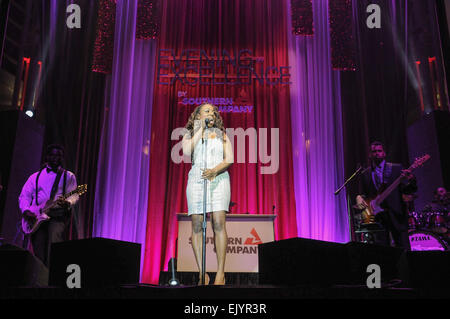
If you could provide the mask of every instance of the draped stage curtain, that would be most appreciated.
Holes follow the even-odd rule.
[[[279,169],[277,173],[264,175],[260,173],[260,168],[267,165],[260,162],[249,164],[249,146],[246,142],[246,163],[237,163],[235,150],[235,162],[229,170],[231,185],[231,201],[236,203],[231,213],[267,214],[276,213],[275,226],[275,239],[283,239],[297,236],[297,227],[294,188],[294,175],[292,157],[290,94],[289,85],[279,85],[255,84],[246,86],[218,85],[195,86],[183,85],[179,81],[172,86],[156,84],[152,120],[147,226],[145,256],[142,281],[148,283],[157,283],[160,271],[167,268],[168,260],[175,256],[177,229],[176,213],[187,213],[187,204],[185,192],[188,172],[191,166],[188,162],[177,164],[171,160],[171,148],[182,139],[171,140],[171,134],[174,129],[184,127],[195,106],[182,105],[178,103],[178,91],[185,91],[188,97],[234,97],[247,96],[254,108],[252,113],[221,113],[226,128],[267,128],[271,139],[270,128],[279,128]],[[183,49],[201,49],[219,52],[224,49],[235,55],[236,50],[249,49],[255,57],[264,57],[264,65],[289,66],[286,26],[286,2],[277,0],[257,1],[212,1],[172,0],[163,2],[159,49],[173,49],[176,56],[180,56]],[[273,144],[267,151],[270,155],[274,148]]]
[[[135,41],[136,4],[123,1],[117,3],[116,29],[113,73],[108,82],[106,102],[107,111],[102,137],[96,194],[96,215],[94,235],[143,243],[142,282],[157,283],[160,271],[167,268],[169,259],[176,256],[177,221],[176,214],[188,212],[185,191],[190,163],[175,163],[171,157],[172,150],[180,141],[182,136],[171,137],[173,131],[184,126],[196,105],[184,105],[180,103],[180,91],[187,97],[240,97],[255,106],[252,113],[221,113],[226,128],[258,129],[267,127],[271,141],[270,128],[279,128],[279,170],[274,174],[261,174],[260,169],[266,165],[259,160],[255,163],[249,163],[249,151],[255,148],[247,138],[245,148],[245,163],[238,163],[235,148],[235,162],[230,169],[233,213],[244,214],[278,214],[275,223],[275,240],[298,237],[344,242],[349,239],[345,192],[335,197],[334,192],[344,180],[344,172],[339,73],[331,68],[328,14],[328,1],[313,1],[315,36],[308,38],[291,35],[289,1],[210,1],[174,0],[162,2],[161,34],[157,49],[173,50],[175,56],[179,57],[185,49],[202,49],[213,55],[224,49],[234,55],[238,50],[249,49],[253,57],[264,57],[264,65],[291,66],[291,86],[260,84],[253,80],[252,85],[188,85],[178,81],[173,85],[155,84],[156,44],[150,40]],[[270,145],[267,154],[276,150]]]
[[[335,198],[334,191],[366,158],[369,140],[380,139],[388,144],[388,160],[407,164],[406,125],[420,116],[414,68],[415,57],[424,61],[435,55],[440,66],[439,43],[428,44],[436,23],[431,13],[428,24],[422,23],[427,7],[433,12],[433,2],[378,0],[384,12],[381,31],[368,29],[365,24],[366,8],[371,0],[353,0],[355,36],[357,44],[357,68],[355,72],[338,72],[331,69],[328,11],[328,1],[312,0],[315,32],[313,37],[292,36],[289,1],[269,0],[174,0],[162,1],[161,35],[159,40],[135,40],[137,1],[117,0],[113,70],[108,76],[91,71],[99,1],[76,0],[82,9],[82,29],[65,28],[66,8],[72,0],[41,0],[41,39],[36,39],[41,54],[31,59],[42,58],[43,74],[37,97],[37,118],[45,118],[45,144],[58,142],[66,147],[66,168],[75,172],[79,183],[88,183],[88,192],[78,204],[78,231],[73,228],[69,238],[96,236],[142,243],[142,282],[157,283],[160,270],[167,269],[168,260],[175,255],[177,231],[176,213],[188,212],[185,191],[190,163],[173,163],[170,150],[181,140],[171,140],[172,130],[184,126],[195,106],[179,104],[178,92],[183,92],[189,97],[237,97],[254,107],[251,113],[222,113],[226,128],[267,128],[271,139],[270,128],[279,128],[279,169],[276,174],[264,175],[259,170],[269,164],[249,163],[249,150],[255,147],[245,143],[246,163],[235,162],[230,169],[233,213],[266,214],[276,213],[275,239],[302,237],[341,242],[348,240],[345,192]],[[170,86],[154,83],[158,49],[172,49],[178,57],[184,49],[203,49],[207,52],[226,50],[234,55],[236,50],[249,49],[254,57],[264,57],[264,65],[291,66],[291,86],[253,83],[247,86],[227,85],[196,86],[177,84]],[[425,87],[425,99],[432,97]],[[268,155],[275,149],[269,146]]]
[[[333,71],[331,64],[330,41],[328,14],[328,1],[313,1],[314,36],[310,37],[296,36],[290,32],[291,28],[289,1],[288,2],[288,15],[287,28],[289,36],[289,61],[292,68],[291,101],[292,141],[297,223],[299,237],[338,242],[345,242],[349,240],[348,219],[344,190],[337,196],[333,195],[335,191],[344,181],[344,167],[342,115],[342,108],[340,98],[340,78],[339,71]]]
[[[142,252],[144,252],[146,227],[149,162],[149,147],[152,118],[153,82],[156,44],[154,40],[135,40],[137,8],[137,1],[117,0],[114,51],[112,74],[108,76],[108,86],[106,90],[105,112],[98,165],[95,204],[95,216],[93,236],[134,242],[142,244]]]
[[[353,0],[353,14],[357,52],[357,61],[358,67],[356,72],[343,72],[341,79],[343,112],[345,160],[347,176],[355,170],[358,164],[368,164],[368,153],[370,141],[377,140],[384,142],[387,149],[387,161],[401,163],[406,167],[409,166],[407,135],[407,127],[422,116],[419,93],[420,87],[424,96],[425,112],[433,110],[432,80],[428,74],[428,58],[436,57],[439,72],[443,72],[439,38],[435,36],[438,29],[434,1],[388,0],[378,1],[382,11],[381,29],[367,29],[365,9],[372,2],[369,0]],[[422,82],[419,86],[416,70],[416,61],[421,61]],[[353,197],[357,192],[357,184],[350,187]],[[448,96],[442,91],[442,101],[448,101]],[[437,77],[441,81],[446,77]]]
[[[40,19],[36,18],[40,23],[40,37],[33,39],[39,49],[39,55],[31,57],[42,61],[42,75],[40,84],[37,88],[36,115],[38,120],[44,119],[45,129],[44,145],[59,143],[65,147],[65,167],[74,172],[77,178],[78,184],[88,184],[88,192],[83,196],[75,207],[74,217],[68,235],[69,239],[86,238],[91,236],[93,224],[93,210],[96,180],[97,160],[99,152],[100,132],[103,115],[103,107],[105,84],[105,75],[91,72],[92,55],[96,32],[96,25],[98,9],[98,1],[84,0],[76,1],[82,8],[81,17],[83,24],[82,29],[70,29],[65,27],[67,14],[65,8],[74,1],[43,0],[39,3],[33,1],[36,11],[41,13]]]
[[[383,11],[382,30],[369,30],[366,25],[366,15],[360,15],[371,2],[364,0],[354,0],[353,5],[353,15],[357,49],[357,62],[358,66],[356,72],[343,72],[342,77],[342,98],[344,110],[344,126],[346,165],[347,176],[357,168],[358,163],[367,165],[369,145],[371,141],[378,140],[386,143],[389,161],[408,163],[406,132],[408,105],[415,100],[414,91],[408,81],[408,68],[404,64],[407,57],[406,38],[407,34],[406,1],[398,1],[384,0],[379,3]],[[356,184],[350,187],[356,191]]]

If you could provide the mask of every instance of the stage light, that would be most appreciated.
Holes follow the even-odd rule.
[[[34,114],[32,110],[27,110],[25,113],[27,116],[32,117],[34,116]]]
[[[171,258],[169,261],[169,269],[171,270],[171,274],[172,276],[168,283],[171,286],[176,286],[180,285],[179,281],[176,279],[175,274],[175,264],[176,260],[175,258]]]
[[[175,278],[171,278],[169,281],[169,285],[172,286],[178,286],[179,284],[178,280]]]

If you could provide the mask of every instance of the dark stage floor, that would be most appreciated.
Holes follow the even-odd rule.
[[[91,309],[98,308],[105,317],[106,313],[114,315],[120,314],[119,318],[133,318],[134,314],[139,315],[159,313],[150,317],[181,318],[286,318],[301,317],[300,314],[331,314],[338,316],[370,314],[383,316],[388,308],[408,316],[416,313],[418,308],[446,313],[450,296],[450,289],[438,290],[426,290],[389,287],[377,289],[371,289],[359,287],[331,287],[303,286],[290,287],[268,286],[190,286],[176,287],[140,285],[107,288],[86,288],[69,290],[65,288],[18,288],[0,289],[0,303],[2,310],[4,305],[22,313],[29,311],[30,315],[48,311],[55,305],[73,314],[85,315]]]
[[[113,287],[70,289],[54,287],[36,288],[30,287],[8,288],[0,288],[0,299],[152,299],[185,300],[193,298],[204,300],[215,300],[219,299],[230,300],[244,300],[248,299],[267,300],[300,299],[404,299],[429,298],[433,299],[450,298],[450,289],[443,288],[437,289],[390,287],[383,287],[379,289],[369,289],[365,287],[349,286],[324,287],[316,286],[294,286],[290,287],[270,286],[235,286],[231,285],[219,286],[182,286],[172,287],[141,284],[117,287]]]

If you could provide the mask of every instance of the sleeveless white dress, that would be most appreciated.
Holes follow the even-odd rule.
[[[204,179],[201,178],[202,173],[201,169],[205,169],[205,164],[207,169],[212,169],[223,161],[224,156],[223,149],[223,142],[221,138],[216,137],[214,138],[209,138],[207,142],[203,144],[200,139],[194,149],[192,167],[188,175],[188,180],[186,192],[188,207],[188,215],[197,214],[203,214]],[[230,181],[228,172],[225,171],[218,175],[211,181],[207,180],[206,212],[229,211],[230,195]],[[207,164],[205,161],[205,144],[207,144]]]

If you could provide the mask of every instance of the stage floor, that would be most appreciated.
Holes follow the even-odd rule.
[[[0,288],[0,305],[8,307],[25,315],[28,311],[32,317],[38,307],[44,313],[55,305],[69,313],[84,316],[92,309],[98,309],[104,317],[110,314],[115,317],[130,318],[144,314],[163,314],[155,317],[178,318],[292,318],[310,314],[331,314],[335,316],[364,316],[368,314],[382,317],[388,309],[393,309],[407,316],[417,314],[417,310],[447,312],[450,288],[444,291],[401,288],[390,288],[371,289],[360,287],[324,287],[302,286],[289,287],[267,286],[187,286],[173,287],[144,285],[139,285],[105,288],[84,288],[71,290],[64,288]]]
[[[135,299],[176,300],[188,300],[194,298],[198,300],[260,300],[309,299],[369,299],[393,299],[450,298],[450,289],[419,289],[395,287],[383,287],[379,289],[369,289],[365,287],[351,286],[324,287],[316,286],[294,286],[290,287],[270,286],[235,286],[231,285],[219,286],[210,285],[206,286],[178,286],[174,287],[139,284],[116,287],[108,287],[97,288],[93,287],[76,289],[53,287],[36,288],[32,287],[22,287],[0,288],[0,299]]]

